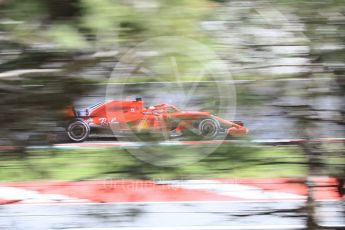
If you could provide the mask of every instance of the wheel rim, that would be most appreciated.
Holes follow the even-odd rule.
[[[82,124],[76,123],[77,124],[72,124],[69,129],[68,133],[72,140],[79,141],[86,137],[87,133],[87,128],[86,126]]]
[[[202,136],[209,137],[213,137],[217,132],[217,126],[213,123],[215,122],[210,121],[206,121],[208,122],[205,122],[201,125],[200,130]]]

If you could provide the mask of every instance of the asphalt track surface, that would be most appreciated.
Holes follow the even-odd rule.
[[[266,139],[244,140],[212,140],[196,141],[180,140],[164,141],[149,143],[151,142],[138,142],[120,141],[116,141],[109,139],[106,141],[98,138],[79,143],[65,143],[55,144],[52,148],[86,148],[109,147],[138,147],[150,144],[157,145],[171,146],[196,145],[210,145],[233,144],[241,144],[256,145],[260,144],[265,145],[294,145],[299,144],[305,142],[330,143],[336,143],[345,142],[345,138],[321,138],[305,139],[301,138],[291,139]],[[31,148],[44,148],[44,146],[34,146]]]
[[[0,207],[1,212],[0,217],[0,229],[35,229],[39,230],[50,229],[162,229],[268,229],[304,229],[306,218],[302,215],[297,215],[293,210],[303,206],[303,201],[258,202],[223,202],[175,202],[123,203],[89,204],[85,203],[81,204],[38,204],[4,205]],[[321,226],[339,228],[344,228],[345,224],[342,215],[344,212],[344,204],[339,202],[330,201],[326,202],[319,202],[316,209],[319,217]]]

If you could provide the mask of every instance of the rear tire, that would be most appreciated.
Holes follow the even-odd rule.
[[[66,131],[69,139],[74,142],[81,142],[85,141],[88,137],[90,133],[90,128],[88,124],[82,120],[81,119],[77,119],[72,121],[68,124]]]

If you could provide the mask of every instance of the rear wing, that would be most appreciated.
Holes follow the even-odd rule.
[[[78,117],[77,113],[74,107],[72,106],[67,106],[64,110],[64,116],[69,119],[72,118]]]

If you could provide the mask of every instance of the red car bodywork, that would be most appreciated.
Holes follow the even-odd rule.
[[[79,125],[83,123],[85,131],[89,132],[94,128],[109,129],[116,133],[117,131],[121,132],[125,131],[138,132],[148,131],[155,132],[174,132],[175,135],[179,135],[188,129],[200,129],[200,135],[207,130],[213,132],[209,134],[210,138],[214,138],[220,131],[224,132],[228,135],[236,137],[246,135],[249,131],[244,127],[242,122],[229,121],[213,115],[208,112],[189,112],[182,111],[173,105],[167,104],[160,104],[146,108],[144,106],[144,102],[140,99],[135,100],[114,100],[94,105],[83,110],[75,111],[70,107],[66,109],[65,114],[72,120],[78,120]],[[84,141],[77,138],[73,138],[69,135],[71,140],[76,141]],[[71,128],[67,127],[67,132],[71,132]],[[204,126],[200,127],[201,123]]]

